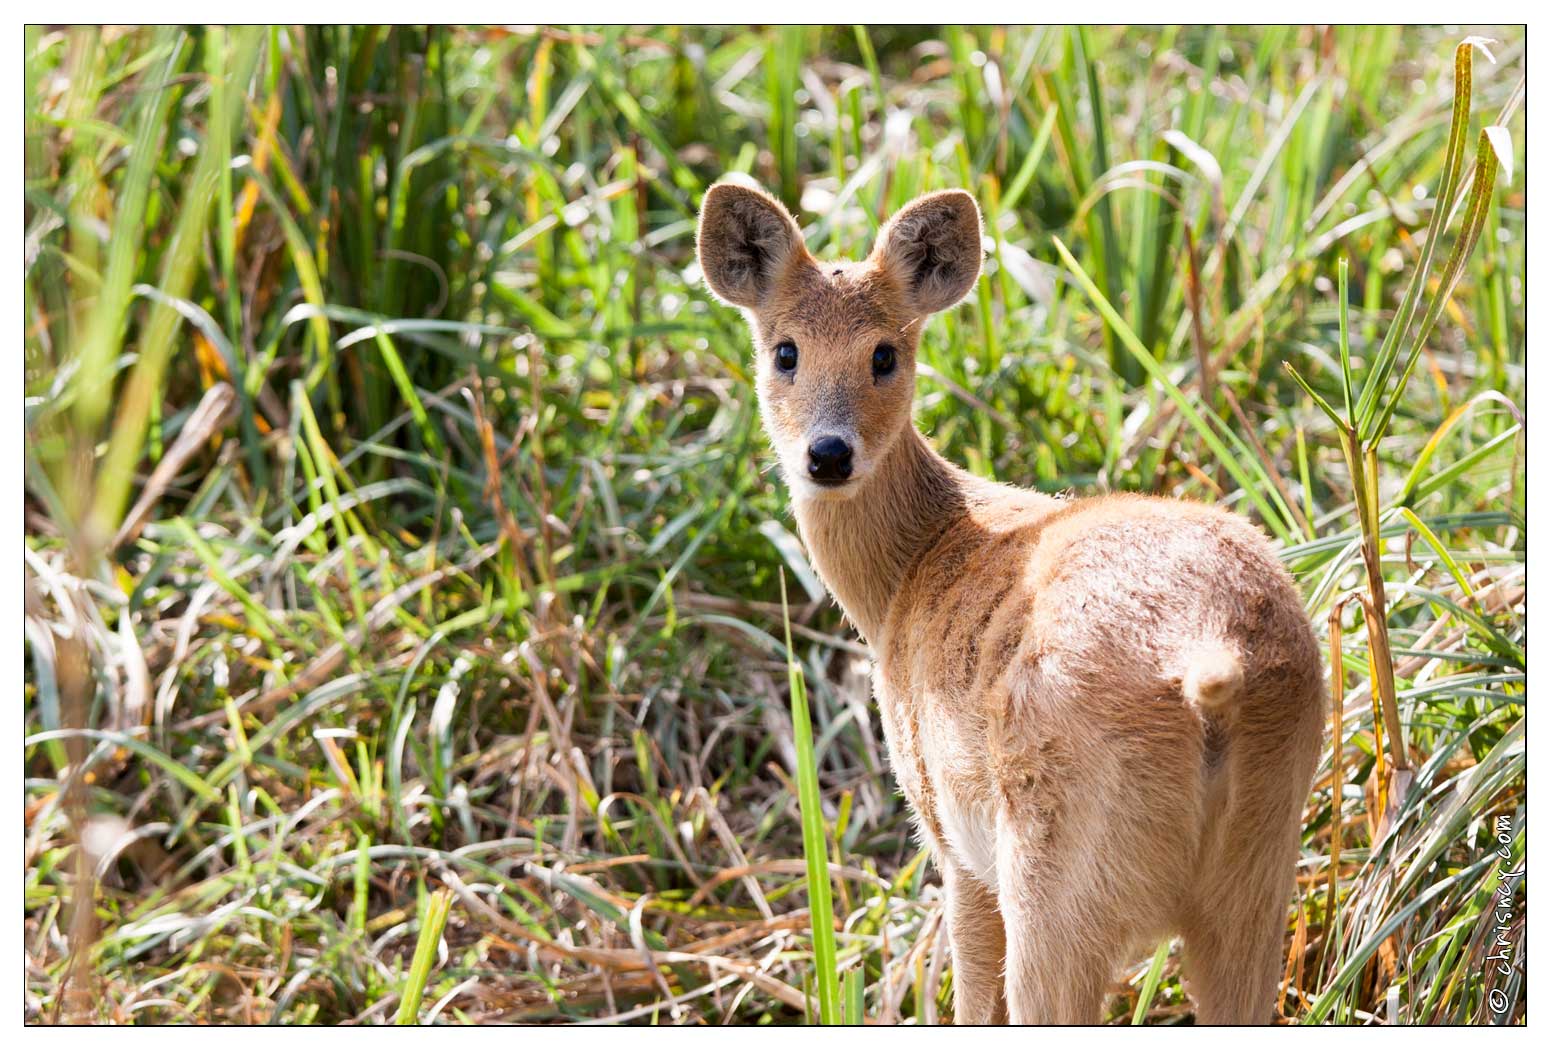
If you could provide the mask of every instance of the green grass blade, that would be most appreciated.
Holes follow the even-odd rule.
[[[1386,386],[1401,344],[1409,327],[1431,266],[1432,260],[1447,223],[1465,158],[1472,87],[1472,60],[1477,41],[1473,37],[1458,45],[1455,51],[1453,105],[1442,182],[1437,193],[1425,240],[1400,305],[1365,381],[1358,405],[1358,416],[1362,422],[1370,419]],[[1366,440],[1373,432],[1365,426],[1359,426],[1360,434]]]
[[[404,978],[396,1020],[397,1025],[412,1025],[418,1022],[419,1011],[436,957],[439,944],[448,919],[453,899],[453,890],[444,888],[432,893],[426,898],[420,921],[420,930],[411,966]]]
[[[1164,369],[1143,345],[1080,266],[1060,239],[1052,237],[1053,242],[1061,259],[1122,343],[1151,378],[1160,386],[1224,468],[1244,490],[1246,496],[1262,514],[1266,522],[1274,527],[1282,526],[1281,517],[1269,503],[1252,477],[1232,455],[1203,417],[1201,408],[1170,379]]]
[[[1469,206],[1463,227],[1457,238],[1453,252],[1445,268],[1438,288],[1423,319],[1411,352],[1393,392],[1383,411],[1366,431],[1369,441],[1377,441],[1385,432],[1392,417],[1404,398],[1405,390],[1433,328],[1453,294],[1485,222],[1491,200],[1496,170],[1496,145],[1484,130],[1480,136],[1474,177]]]
[[[834,936],[834,922],[825,828],[820,796],[805,678],[792,648],[784,572],[781,576],[782,607],[786,633],[788,679],[792,709],[791,715],[797,755],[796,779],[798,786],[814,955],[814,977],[819,1003],[819,1020],[822,1025],[840,1025],[838,977]]]
[[[1142,1025],[1156,996],[1170,952],[1171,942],[1166,939],[1156,948],[1145,976],[1131,1020],[1133,1026]]]

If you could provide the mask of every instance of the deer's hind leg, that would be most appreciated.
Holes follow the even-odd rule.
[[[1197,1005],[1196,1022],[1205,1025],[1248,1025],[1270,1023],[1282,961],[1282,932],[1292,888],[1290,879],[1277,879],[1274,886],[1254,887],[1241,883],[1231,892],[1243,899],[1234,907],[1194,920],[1185,932],[1185,961],[1187,985]]]
[[[1294,888],[1302,805],[1315,767],[1317,742],[1311,734],[1300,733],[1291,740],[1231,743],[1222,809],[1207,831],[1199,873],[1183,922],[1186,985],[1196,1002],[1198,1024],[1266,1024],[1272,1021],[1279,980],[1284,966],[1284,939]],[[1315,720],[1318,707],[1310,706]]]
[[[1202,868],[1203,881],[1184,928],[1186,984],[1197,1004],[1197,1024],[1264,1024],[1270,1022],[1283,959],[1282,952],[1289,903],[1292,899],[1295,855],[1280,844],[1259,846],[1252,840],[1226,845],[1217,858]],[[1243,829],[1250,834],[1264,835],[1263,829]]]
[[[1010,1021],[1015,1025],[1094,1024],[1100,1022],[1104,996],[1115,967],[1116,940],[1110,913],[1113,902],[1092,870],[1081,871],[1073,854],[1062,856],[1040,849],[1037,836],[1015,831],[1001,838],[998,861],[1001,906],[1006,925],[1006,991]]]

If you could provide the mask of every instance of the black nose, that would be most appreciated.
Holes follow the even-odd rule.
[[[811,480],[824,484],[837,484],[846,481],[852,473],[852,449],[845,440],[833,436],[825,436],[810,444],[808,471]]]

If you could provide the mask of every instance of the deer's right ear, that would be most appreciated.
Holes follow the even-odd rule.
[[[712,292],[727,304],[757,309],[776,288],[786,267],[807,252],[798,226],[780,202],[758,188],[732,182],[722,182],[710,187],[703,200],[699,220],[697,248],[700,267]]]

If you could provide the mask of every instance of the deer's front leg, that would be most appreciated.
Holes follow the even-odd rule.
[[[1004,987],[1005,944],[1005,924],[994,893],[952,859],[948,852],[941,852],[946,898],[946,912],[953,956],[955,1025],[1006,1024],[1008,1016]]]

